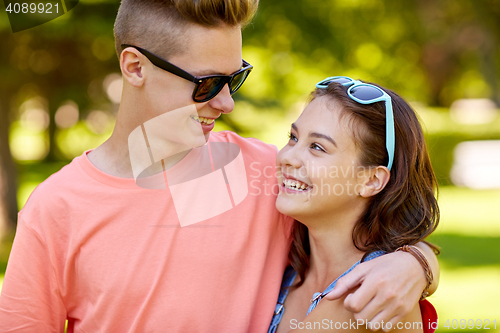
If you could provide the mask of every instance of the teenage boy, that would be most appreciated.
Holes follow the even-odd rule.
[[[287,262],[289,222],[275,210],[275,194],[264,189],[277,186],[274,172],[276,148],[254,139],[242,138],[231,132],[211,133],[215,119],[234,110],[232,95],[251,69],[241,58],[241,27],[250,20],[257,8],[258,0],[123,0],[115,24],[116,45],[124,83],[122,99],[113,134],[104,144],[82,155],[37,187],[20,213],[17,231],[0,298],[0,332],[63,332],[68,319],[68,332],[266,332],[275,306],[283,271]],[[129,152],[130,136],[138,127],[146,133],[146,122],[185,108],[195,110],[199,117],[191,117],[201,128],[210,148],[219,143],[235,144],[241,153],[249,193],[236,204],[229,172],[221,174],[233,196],[232,208],[210,218],[183,227],[179,217],[184,211],[202,214],[211,207],[207,202],[217,205],[228,197],[211,191],[210,187],[190,187],[191,202],[176,206],[169,174],[183,175],[197,172],[201,154],[197,149],[175,155],[163,160],[169,186],[163,189],[148,189],[137,186]],[[416,300],[426,285],[423,271],[416,260],[406,253],[395,253],[366,264],[344,280],[343,292],[363,281],[362,287],[345,301],[359,316],[375,320],[395,320],[404,313],[405,298]],[[425,249],[436,270],[435,258]],[[216,169],[210,155],[213,174],[224,166]],[[202,79],[189,80],[190,74]]]

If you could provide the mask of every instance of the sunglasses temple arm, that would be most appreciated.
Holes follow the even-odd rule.
[[[133,45],[126,44],[122,44],[122,47],[133,47],[139,51],[145,56],[156,66],[171,73],[183,78],[192,82],[196,82],[196,77],[195,77],[187,72],[167,61],[144,49]]]
[[[385,100],[386,112],[386,147],[388,154],[389,161],[387,166],[389,170],[391,170],[394,158],[395,150],[395,133],[394,120],[392,102],[390,98]]]

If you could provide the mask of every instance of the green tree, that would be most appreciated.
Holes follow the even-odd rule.
[[[87,93],[91,82],[97,78],[102,78],[111,72],[119,71],[113,44],[113,24],[117,9],[117,3],[108,1],[96,2],[88,2],[84,1],[66,15],[55,20],[37,27],[13,34],[5,20],[0,26],[0,37],[2,48],[0,55],[0,123],[0,192],[2,196],[0,203],[0,212],[4,221],[10,228],[15,225],[17,212],[16,189],[16,169],[10,153],[8,129],[11,121],[19,116],[17,111],[21,103],[33,94],[43,96],[47,101],[50,118],[49,133],[50,148],[47,160],[61,159],[56,143],[55,136],[57,130],[54,119],[55,112],[62,102],[69,99],[75,101],[83,111],[92,106],[108,102],[104,94],[97,94],[92,100]]]
[[[348,73],[392,87],[409,99],[415,99],[436,106],[448,106],[457,98],[489,97],[500,103],[500,93],[498,81],[500,74],[500,0],[475,1],[471,0],[456,1],[452,0],[409,0],[401,1],[379,0],[314,0],[302,1],[274,0],[261,2],[258,14],[252,25],[245,32],[248,38],[246,42],[269,52],[269,60],[276,69],[274,77],[270,77],[271,95],[281,98],[301,85],[294,72],[279,69],[291,62],[282,54],[288,54],[295,68],[301,63],[309,74],[319,70],[325,75],[339,75]],[[477,73],[478,79],[484,83],[477,89],[465,82],[470,72]]]

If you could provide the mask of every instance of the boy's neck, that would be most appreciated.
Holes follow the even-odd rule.
[[[108,140],[90,152],[87,156],[90,162],[101,171],[110,175],[123,178],[133,178],[133,174],[129,154],[128,145],[121,144],[114,139],[112,135]]]
[[[90,162],[101,171],[110,175],[122,178],[134,178],[134,174],[132,169],[129,151],[128,141],[128,137],[122,136],[115,130],[108,140],[90,152],[87,156]],[[190,152],[188,150],[163,159],[163,164],[166,170],[168,169],[176,164],[186,156]]]

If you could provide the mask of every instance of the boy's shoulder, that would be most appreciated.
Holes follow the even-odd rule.
[[[83,156],[79,156],[50,176],[33,190],[19,214],[37,215],[41,215],[45,212],[52,210],[56,212],[60,210],[64,204],[67,198],[78,191],[84,181],[85,175],[79,164],[79,159],[84,158]]]

